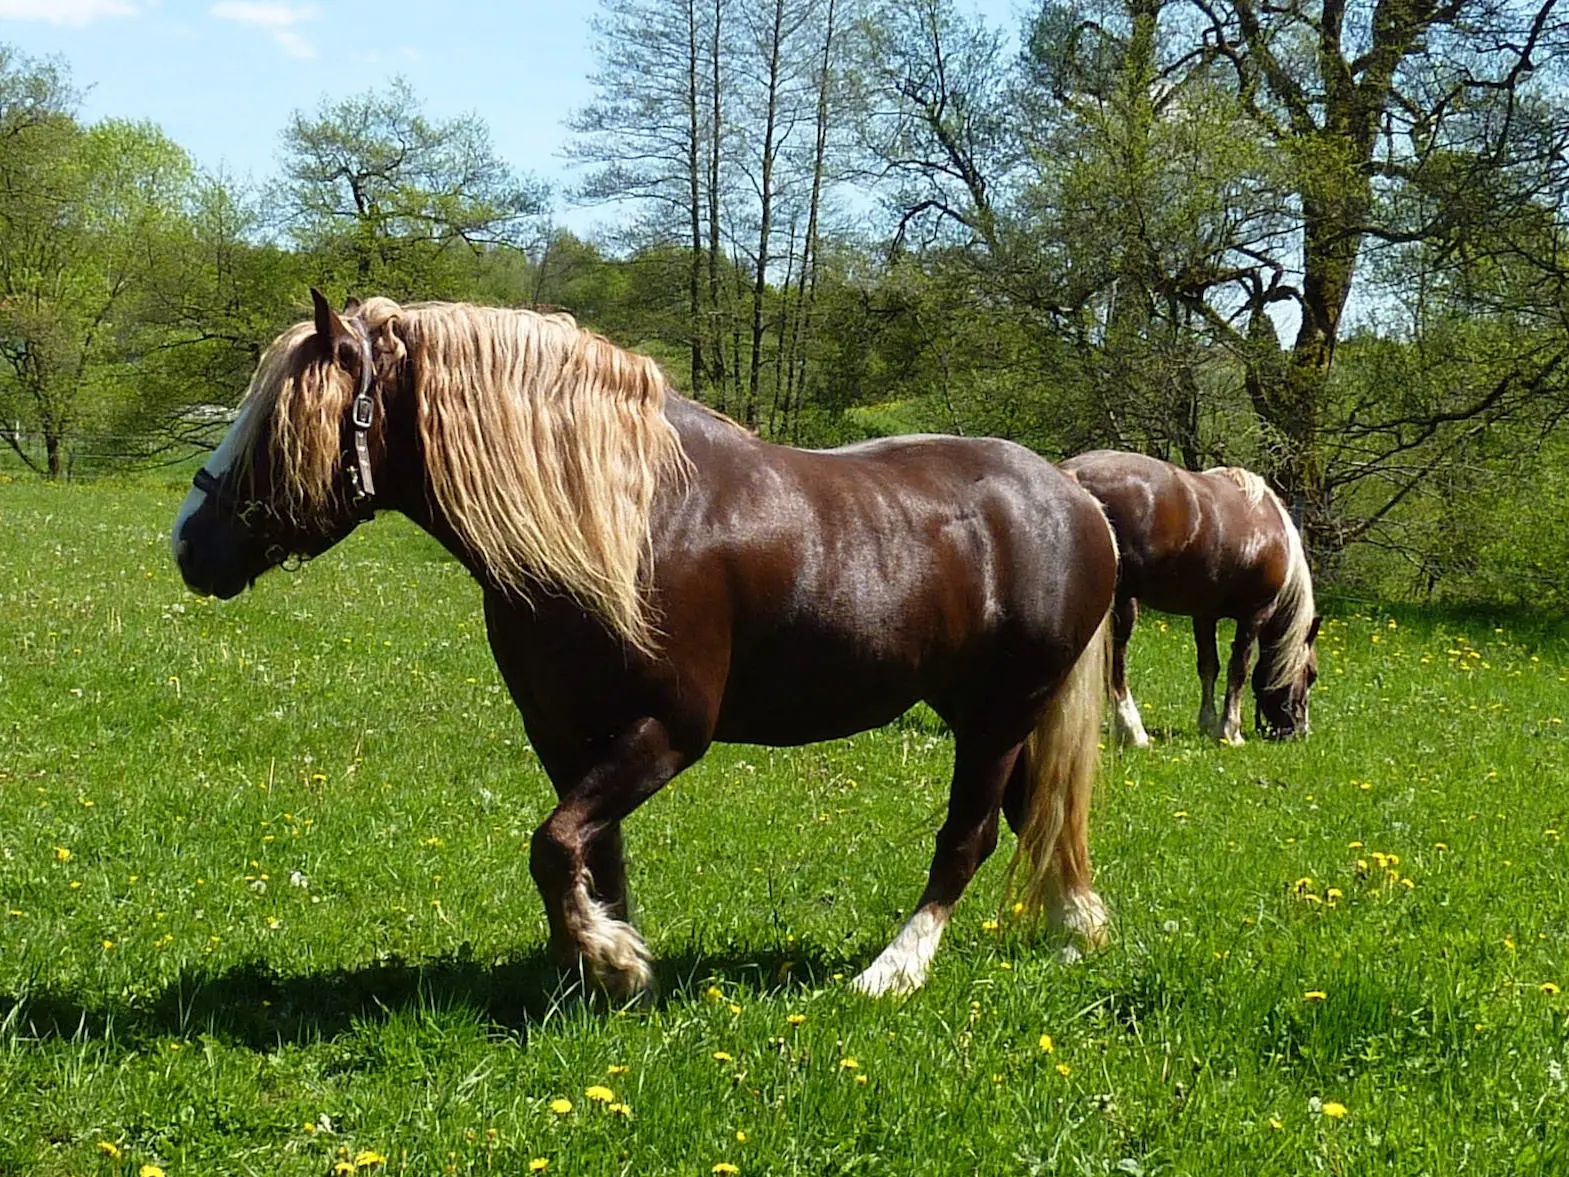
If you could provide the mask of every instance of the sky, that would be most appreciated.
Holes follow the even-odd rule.
[[[32,56],[61,58],[84,95],[80,113],[90,121],[106,117],[153,120],[203,166],[262,181],[275,174],[279,133],[293,111],[383,86],[397,74],[406,77],[434,119],[475,112],[488,123],[498,153],[515,167],[564,188],[573,178],[562,155],[568,115],[594,98],[588,77],[593,68],[591,17],[598,6],[585,0],[521,0],[492,4],[389,0],[353,3],[297,0],[0,0],[0,40]],[[1016,28],[1016,0],[960,0],[995,23]],[[558,198],[555,219],[583,233],[606,218],[601,210],[573,210]]]

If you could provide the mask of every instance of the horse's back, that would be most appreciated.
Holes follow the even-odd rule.
[[[1095,450],[1067,461],[1063,466],[1102,503],[1118,537],[1122,559],[1120,592],[1159,610],[1189,615],[1233,616],[1256,609],[1274,597],[1284,580],[1290,557],[1286,533],[1272,496],[1255,477],[1228,467],[1197,473],[1146,455]]]
[[[1116,577],[1112,538],[1097,503],[1052,465],[1021,446],[995,440],[928,436],[885,439],[827,451],[807,451],[730,438],[711,450],[692,445],[695,473],[682,510],[686,521],[656,540],[655,567],[676,642],[688,631],[729,649],[717,738],[771,743],[814,740],[876,726],[922,698],[974,697],[988,681],[1020,698],[1056,682],[1088,641],[1108,606]]]

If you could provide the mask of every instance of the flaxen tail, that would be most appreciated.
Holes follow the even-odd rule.
[[[1005,900],[1022,902],[1027,918],[1045,913],[1056,923],[1080,934],[1093,946],[1104,940],[1105,911],[1091,888],[1091,866],[1088,845],[1089,810],[1098,768],[1103,707],[1107,692],[1112,644],[1110,611],[1046,705],[1022,753],[1027,759],[1024,817],[1005,885]]]

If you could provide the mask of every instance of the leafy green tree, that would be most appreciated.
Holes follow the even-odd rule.
[[[495,248],[521,249],[535,241],[548,204],[545,185],[517,172],[495,153],[487,125],[475,114],[442,121],[428,119],[411,87],[400,77],[385,92],[370,92],[336,102],[324,102],[312,115],[297,111],[283,133],[281,201],[289,234],[299,247],[313,256],[326,279],[357,290],[401,297],[462,296],[472,284],[476,258]]]
[[[24,462],[54,478],[62,473],[67,440],[82,429],[103,425],[113,415],[117,369],[126,362],[123,315],[145,280],[167,226],[178,217],[193,174],[186,154],[150,125],[111,121],[84,128],[75,121],[58,71],[9,53],[0,57],[0,134],[6,142],[0,173],[0,414],[7,443]],[[29,439],[39,438],[41,458]]]

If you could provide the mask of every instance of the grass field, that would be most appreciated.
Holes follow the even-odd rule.
[[[921,719],[849,741],[794,751],[721,747],[628,822],[633,893],[659,965],[663,999],[652,1012],[608,1013],[577,1000],[543,959],[543,916],[527,870],[528,837],[552,799],[487,653],[473,583],[405,523],[383,519],[299,574],[274,573],[243,598],[219,605],[186,595],[168,559],[166,529],[181,493],[172,487],[52,488],[18,482],[0,486],[0,1174],[422,1173],[677,1174],[1562,1174],[1568,1172],[1569,933],[1569,630],[1517,618],[1426,618],[1412,610],[1341,606],[1326,625],[1310,743],[1226,749],[1199,739],[1187,625],[1148,617],[1133,647],[1133,681],[1156,747],[1109,761],[1092,830],[1101,886],[1116,920],[1111,948],[1072,967],[992,921],[1009,840],[971,888],[924,992],[902,1002],[858,999],[844,982],[884,945],[919,892],[946,791],[950,744]]]

